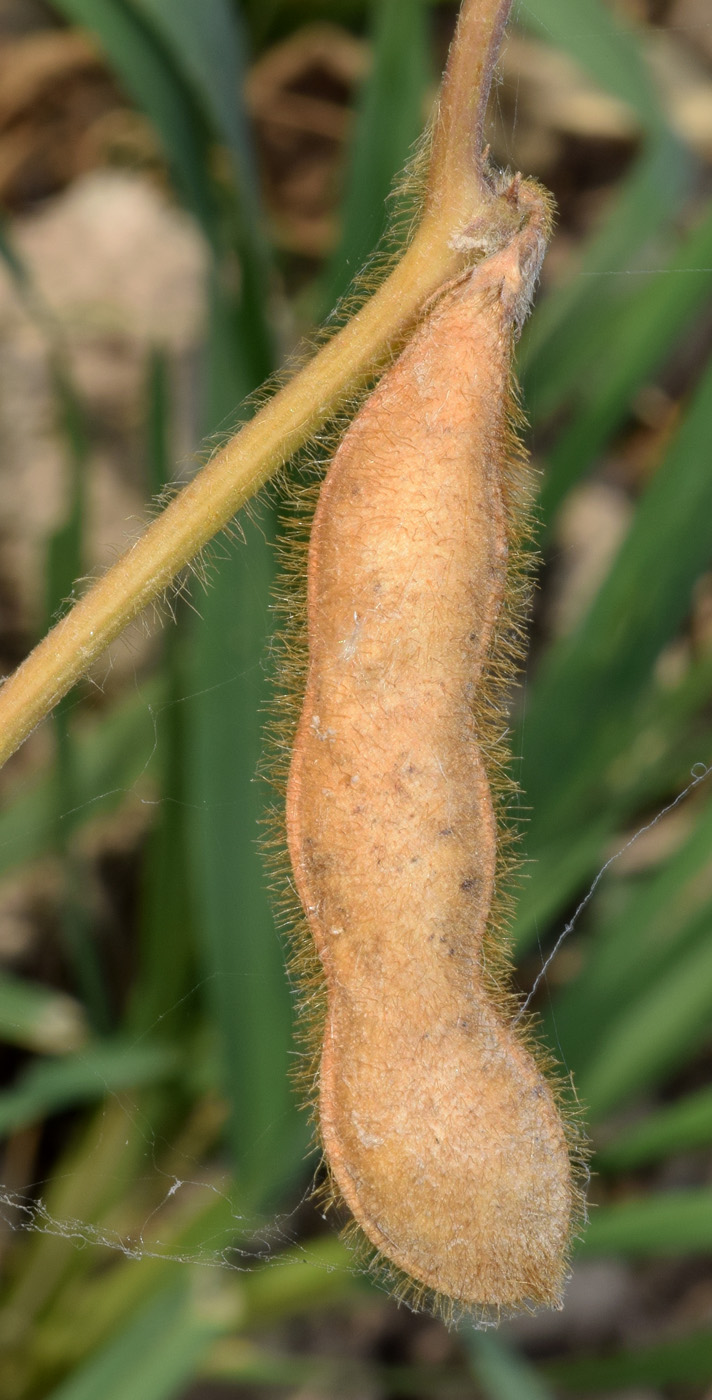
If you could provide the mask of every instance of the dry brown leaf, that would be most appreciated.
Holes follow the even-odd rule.
[[[261,158],[264,195],[278,245],[291,251],[317,259],[332,247],[336,231],[334,210],[337,199],[337,174],[343,162],[343,150],[351,125],[351,101],[355,87],[363,78],[369,64],[369,48],[335,25],[313,25],[304,28],[271,49],[253,67],[247,80],[246,99],[256,125]]]

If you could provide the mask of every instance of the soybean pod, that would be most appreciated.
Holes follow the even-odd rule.
[[[548,218],[547,201],[534,185],[514,182],[507,193],[522,212],[519,231],[435,298],[397,361],[384,374],[341,441],[322,486],[312,528],[308,568],[308,677],[287,786],[287,832],[294,877],[325,976],[328,1001],[319,1073],[319,1126],[334,1183],[368,1239],[388,1261],[429,1291],[471,1306],[503,1308],[560,1299],[575,1196],[566,1134],[552,1089],[511,1013],[499,958],[486,955],[497,876],[498,831],[486,762],[500,669],[496,630],[507,600],[511,545],[508,469],[524,470],[511,422],[512,352],[543,254]]]

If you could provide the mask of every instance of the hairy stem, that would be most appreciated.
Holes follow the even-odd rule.
[[[435,127],[426,201],[426,218],[435,218],[451,225],[451,233],[461,218],[473,220],[483,213],[492,202],[493,196],[484,176],[482,153],[485,116],[494,70],[513,0],[466,0],[462,5],[445,72]]]
[[[464,0],[443,83],[423,218],[407,251],[385,283],[344,328],[234,436],[180,493],[127,552],[58,623],[0,689],[0,764],[5,761],[130,621],[165,590],[180,571],[379,364],[414,321],[423,303],[463,266],[463,254],[453,247],[453,235],[485,214],[496,198],[484,177],[481,151],[483,122],[492,73],[512,0]]]

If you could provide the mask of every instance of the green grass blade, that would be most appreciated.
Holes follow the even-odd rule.
[[[82,1007],[76,1000],[58,991],[2,971],[0,975],[0,1041],[42,1053],[62,1055],[79,1049],[87,1039],[88,1029]]]
[[[642,1122],[620,1133],[596,1153],[596,1166],[607,1172],[625,1171],[647,1165],[669,1155],[712,1145],[712,1089],[704,1088],[649,1114]]]
[[[593,942],[580,977],[554,1003],[551,1016],[569,1058],[577,1066],[607,1034],[607,1027],[622,1017],[647,989],[666,979],[686,947],[686,939],[695,936],[695,925],[689,921],[709,899],[709,854],[712,843],[712,801],[701,812],[689,838],[665,865],[633,891],[618,913],[609,917]]]
[[[46,548],[44,576],[45,628],[51,626],[65,609],[73,591],[75,580],[83,574],[86,479],[89,456],[89,442],[83,409],[72,382],[62,331],[4,230],[0,236],[0,256],[6,264],[24,307],[45,341],[57,416],[57,431],[65,449],[69,479],[69,508],[65,519],[50,536]],[[74,698],[67,696],[56,707],[51,718],[55,742],[55,763],[47,812],[48,834],[62,868],[63,886],[59,897],[58,924],[67,962],[96,1030],[107,1029],[110,1019],[108,997],[83,898],[84,878],[71,843],[76,797],[76,759],[74,739],[69,719]]]
[[[243,90],[246,61],[245,46],[239,11],[226,0],[158,0],[130,0],[130,6],[160,38],[164,47],[171,55],[185,82],[189,84],[209,123],[230,154],[234,186],[239,191],[243,213],[256,233],[257,215],[257,182],[252,145],[240,96]]]
[[[160,684],[154,682],[144,686],[141,694],[119,702],[106,714],[96,718],[85,718],[75,727],[74,828],[114,810],[130,795],[138,783],[152,772],[151,762],[156,742],[156,717],[164,701]],[[55,845],[54,826],[58,819],[54,799],[54,776],[50,774],[27,780],[9,796],[6,809],[0,813],[0,879],[44,856]]]
[[[147,24],[122,0],[53,0],[54,6],[66,19],[88,29],[100,44],[122,87],[151,120],[162,143],[173,174],[184,199],[198,219],[211,242],[219,242],[217,209],[210,181],[205,128],[190,92]]]
[[[482,1394],[488,1400],[549,1400],[553,1392],[532,1366],[520,1357],[498,1337],[494,1337],[491,1333],[465,1327],[460,1329],[460,1336],[464,1342],[473,1376],[477,1381]]]
[[[603,1028],[603,1032],[577,1077],[577,1086],[582,1099],[593,1114],[600,1117],[635,1092],[666,1079],[706,1037],[712,1012],[712,903],[692,924],[686,940],[693,945],[687,952],[680,953],[672,964],[648,991],[627,1007],[617,1020]]]
[[[323,303],[326,311],[336,304],[375,248],[385,230],[388,211],[388,197],[423,127],[424,103],[429,74],[426,0],[377,0],[372,6],[373,26],[373,64],[359,101],[345,192],[341,210],[342,234],[325,276]]]
[[[612,325],[618,318],[622,289],[619,274],[659,263],[656,235],[662,226],[669,224],[691,179],[695,163],[669,129],[634,31],[618,23],[600,0],[587,0],[573,9],[565,0],[536,0],[518,15],[520,23],[567,50],[602,86],[633,107],[648,135],[644,148],[617,196],[613,211],[585,249],[580,270],[539,305],[524,334],[519,360],[527,410],[536,424],[551,417],[585,375],[589,365],[596,365],[610,351]]]
[[[10,1316],[22,1321],[16,1325],[16,1343],[25,1348],[28,1329],[61,1294],[69,1279],[86,1271],[87,1254],[77,1249],[73,1235],[91,1241],[95,1224],[116,1206],[129,1197],[152,1164],[149,1118],[132,1103],[128,1106],[117,1097],[109,1096],[56,1161],[53,1177],[42,1185],[40,1228],[29,1236],[25,1247],[18,1255],[6,1301]],[[33,1221],[36,1198],[31,1196],[29,1206],[22,1213],[20,1222]],[[43,1223],[50,1224],[48,1232],[41,1228]]]
[[[164,672],[167,685],[167,701],[155,718],[156,756],[153,768],[159,776],[157,820],[148,837],[143,855],[137,965],[133,982],[127,1024],[135,1034],[148,1029],[171,1013],[162,1029],[173,1037],[178,1033],[179,1023],[192,1009],[185,1000],[195,980],[192,940],[193,900],[189,877],[188,826],[186,813],[185,754],[186,741],[185,679],[188,669],[184,656],[183,639],[176,634],[168,640]]]
[[[65,1382],[51,1392],[47,1400],[120,1400],[168,1400],[181,1394],[195,1373],[213,1340],[232,1325],[234,1318],[218,1305],[220,1301],[208,1273],[184,1276],[149,1302],[134,1320],[101,1351],[82,1366]]]
[[[589,821],[582,829],[556,839],[537,843],[527,840],[528,859],[523,868],[524,879],[518,900],[513,929],[514,942],[520,954],[535,942],[541,929],[564,907],[568,899],[584,888],[586,881],[595,877],[605,858],[602,853],[616,825],[616,810],[610,810],[596,820]]]
[[[161,1192],[161,1201],[151,1190],[150,1197],[159,1208],[150,1221],[146,1219],[147,1198],[140,1179],[127,1185],[126,1195],[118,1206],[124,1221],[132,1219],[141,1236],[141,1246],[135,1250],[135,1232],[116,1231],[117,1210],[111,1208],[97,1221],[97,1233],[115,1242],[111,1267],[76,1268],[43,1315],[42,1324],[45,1335],[51,1334],[58,1360],[64,1361],[67,1370],[82,1365],[87,1358],[112,1345],[113,1340],[125,1330],[131,1330],[138,1316],[192,1269],[193,1260],[199,1272],[219,1279],[231,1299],[240,1293],[244,1275],[230,1270],[228,1262],[233,1248],[240,1259],[238,1240],[245,1238],[227,1195],[209,1187],[186,1194],[180,1191],[167,1211],[159,1209],[165,1202],[165,1192]],[[124,1241],[128,1250],[124,1255],[121,1246]],[[222,1297],[215,1304],[226,1307]]]
[[[189,877],[189,856],[186,814],[185,709],[187,636],[181,598],[175,604],[176,625],[166,629],[161,640],[166,702],[156,720],[156,756],[154,766],[158,776],[156,820],[146,845],[143,861],[137,968],[132,987],[127,1023],[135,1034],[156,1024],[175,1038],[189,1009],[186,998],[194,978],[192,939],[192,893]],[[146,427],[149,494],[158,496],[170,480],[172,469],[170,442],[171,410],[168,363],[164,354],[156,351],[149,360],[146,402]]]
[[[224,0],[164,0],[129,0],[130,6],[159,42],[159,47],[178,74],[199,115],[197,138],[203,124],[230,155],[232,183],[220,189],[221,218],[219,228],[211,223],[203,225],[225,274],[218,273],[219,293],[226,306],[243,304],[243,325],[249,327],[250,356],[259,360],[259,379],[265,378],[272,370],[272,333],[267,313],[271,293],[269,259],[260,224],[258,183],[248,121],[242,99],[245,83],[245,47],[239,11]],[[230,290],[234,277],[230,259],[237,256],[242,281],[238,294]],[[149,93],[137,94],[147,114],[152,117]],[[216,192],[207,189],[207,198],[214,201]]]
[[[272,1196],[280,1179],[294,1172],[294,1119],[288,1073],[291,1044],[291,1009],[280,941],[277,935],[257,844],[267,796],[265,785],[256,780],[261,751],[261,715],[267,700],[264,660],[268,594],[273,575],[273,562],[259,527],[245,520],[246,544],[223,561],[201,606],[202,620],[195,633],[193,696],[188,706],[192,854],[197,920],[202,936],[206,992],[220,1036],[224,1087],[231,1105],[231,1141],[241,1187],[257,1203],[263,1193]]]
[[[275,1199],[300,1166],[304,1140],[288,1080],[291,1051],[291,1002],[258,842],[269,791],[257,778],[262,752],[263,717],[270,693],[266,673],[266,650],[270,621],[270,592],[274,578],[273,511],[265,506],[257,523],[243,514],[238,523],[240,546],[226,548],[212,570],[210,585],[200,605],[201,620],[194,630],[190,700],[187,706],[189,824],[196,923],[200,934],[205,991],[219,1038],[223,1088],[231,1107],[229,1134],[243,1203],[257,1207]],[[222,421],[262,376],[259,360],[246,358],[251,342],[247,309],[227,311],[216,297],[212,306],[207,417],[210,424]]]
[[[665,126],[665,118],[656,89],[642,55],[642,47],[633,30],[617,20],[602,0],[578,0],[574,8],[565,0],[530,0],[518,10],[518,21],[550,42],[563,48],[577,60],[596,82],[634,109],[643,126],[654,130]]]
[[[169,361],[165,353],[157,348],[150,353],[147,369],[145,402],[146,470],[148,491],[152,497],[160,496],[172,478],[173,466],[171,447],[171,428],[172,410]]]
[[[709,736],[705,726],[704,711],[712,684],[712,656],[703,656],[691,665],[679,683],[670,689],[653,684],[639,706],[631,708],[625,726],[629,739],[622,731],[621,748],[615,760],[615,778],[608,785],[607,798],[599,815],[581,822],[580,829],[544,841],[529,840],[532,863],[525,867],[526,879],[517,909],[513,938],[520,950],[534,942],[538,931],[595,877],[610,853],[610,844],[627,821],[644,809],[661,810],[672,792],[680,792],[687,786],[694,766],[710,752]]]
[[[69,480],[69,507],[66,517],[47,540],[44,574],[45,627],[51,626],[66,608],[76,580],[83,572],[86,478],[89,453],[89,443],[83,411],[71,379],[62,332],[5,231],[0,238],[0,251],[27,312],[45,341],[57,417],[57,431],[65,450]],[[96,1029],[105,1029],[109,1022],[108,1002],[102,973],[82,897],[83,878],[70,843],[76,804],[75,781],[76,758],[69,717],[74,699],[68,695],[55,708],[52,719],[55,743],[55,763],[49,789],[46,815],[48,839],[61,864],[63,886],[59,897],[58,924],[67,962]]]
[[[547,421],[559,410],[584,379],[590,366],[597,367],[602,355],[610,354],[612,327],[619,318],[621,301],[629,295],[626,273],[660,267],[660,231],[669,226],[691,182],[694,165],[690,156],[673,136],[663,133],[644,150],[619,190],[611,213],[584,249],[579,270],[539,303],[524,332],[518,360],[527,411],[535,425]]]
[[[84,1002],[94,1029],[98,1032],[107,1032],[112,1022],[112,1010],[98,949],[92,933],[91,920],[85,897],[86,877],[81,856],[72,845],[72,835],[77,820],[78,796],[76,746],[69,720],[71,698],[67,697],[55,709],[52,719],[56,742],[54,782],[54,810],[50,816],[50,830],[55,836],[55,852],[62,865],[62,884],[58,913],[59,931],[66,959],[77,990]]]
[[[20,298],[27,309],[31,311],[34,299],[33,290],[29,282],[27,269],[24,262],[15,248],[10,232],[3,218],[0,222],[0,257],[5,263]]]
[[[551,518],[571,486],[585,473],[623,419],[636,391],[649,379],[672,352],[692,320],[699,317],[712,292],[712,211],[678,249],[668,266],[656,275],[643,279],[646,284],[624,302],[614,324],[606,326],[616,352],[601,356],[585,380],[584,401],[568,427],[560,433],[548,458],[547,469],[540,498],[540,509],[545,519]]]
[[[648,684],[656,657],[684,618],[694,583],[712,558],[712,539],[708,524],[712,508],[712,484],[708,448],[712,424],[712,364],[707,367],[676,438],[638,508],[633,525],[591,609],[575,634],[552,647],[530,693],[522,774],[523,787],[534,810],[532,828],[540,842],[592,818],[597,806],[607,801],[604,779],[611,763],[630,741],[629,718]]]
[[[322,1234],[308,1239],[297,1246],[284,1250],[280,1255],[278,1268],[269,1263],[253,1269],[244,1279],[248,1325],[268,1326],[287,1314],[302,1314],[319,1305],[333,1301],[372,1296],[371,1285],[353,1267],[353,1255],[344,1241],[333,1234]]]
[[[609,1356],[585,1355],[546,1364],[544,1368],[553,1383],[569,1392],[617,1392],[624,1387],[651,1386],[656,1394],[661,1386],[700,1384],[712,1380],[712,1333],[706,1329],[688,1336],[641,1348],[626,1350]]]
[[[136,1046],[121,1041],[113,1042],[108,1039],[58,1060],[33,1062],[22,1071],[11,1089],[0,1092],[0,1134],[15,1132],[54,1114],[103,1099],[107,1094],[114,1094],[161,1082],[177,1074],[181,1061],[175,1049],[165,1046]]]
[[[652,1193],[643,1197],[599,1208],[592,1212],[580,1250],[585,1255],[626,1254],[635,1257],[669,1256],[706,1253],[712,1248],[712,1188],[706,1187],[687,1191]]]

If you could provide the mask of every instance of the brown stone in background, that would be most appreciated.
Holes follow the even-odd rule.
[[[14,210],[52,194],[77,175],[82,165],[77,153],[87,128],[119,103],[118,93],[94,45],[81,31],[48,29],[11,40],[5,39],[0,48],[0,201]]]

